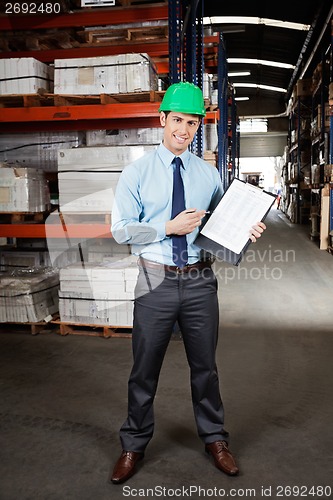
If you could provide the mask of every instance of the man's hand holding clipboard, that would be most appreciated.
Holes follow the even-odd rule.
[[[195,242],[198,246],[221,259],[236,265],[240,262],[249,244],[257,239],[266,227],[263,221],[274,203],[276,196],[250,184],[235,178],[226,191],[221,200],[205,225],[199,234]]]
[[[264,222],[261,221],[256,224],[257,225],[252,226],[250,234],[250,238],[252,242],[256,242],[256,241],[261,235],[266,228],[266,224],[265,226]]]

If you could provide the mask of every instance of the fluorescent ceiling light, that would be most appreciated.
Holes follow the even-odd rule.
[[[245,101],[249,100],[249,97],[235,97],[235,101]]]
[[[238,72],[228,72],[228,76],[231,77],[249,76],[251,74],[250,71],[240,71]]]
[[[266,18],[252,17],[230,16],[215,16],[211,17],[203,17],[203,25],[226,24],[250,24],[265,25],[273,27],[283,28],[304,31],[309,31],[311,26],[303,24],[271,19]]]
[[[287,63],[283,63],[275,61],[271,61],[258,59],[246,58],[227,58],[227,62],[229,63],[250,64],[262,65],[276,67],[287,69],[294,69],[295,67],[296,66]]]
[[[269,90],[277,92],[286,93],[287,91],[287,89],[266,85],[250,83],[234,83],[233,85],[236,89],[236,87],[241,88],[239,87],[248,88],[256,88],[264,90]]]

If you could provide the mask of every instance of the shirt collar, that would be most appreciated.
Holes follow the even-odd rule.
[[[170,167],[175,156],[172,152],[165,147],[163,143],[160,143],[157,150],[160,158],[164,165],[168,168]],[[188,166],[190,158],[190,154],[189,150],[185,150],[181,155],[179,155],[183,163],[183,166],[185,170]]]

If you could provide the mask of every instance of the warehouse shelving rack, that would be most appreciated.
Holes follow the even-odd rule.
[[[329,103],[331,111],[329,121],[330,119],[329,144],[329,164],[333,166],[333,105],[333,99],[329,99]],[[330,208],[329,219],[330,241],[330,248],[333,253],[333,243],[332,245],[333,239],[333,183],[330,183]],[[330,52],[331,58],[330,68],[329,83],[329,89],[333,89],[333,20],[331,20],[331,48]],[[332,98],[331,92],[329,92],[329,98]]]
[[[65,97],[55,100],[53,105],[48,105],[47,98],[52,100],[52,96],[43,95],[37,98],[26,96],[25,105],[18,107],[9,106],[2,108],[0,116],[0,132],[15,133],[30,131],[52,131],[147,127],[159,126],[159,116],[158,109],[163,95],[159,92],[150,92],[148,98],[142,102],[136,102],[135,97],[128,102],[117,102],[117,96],[101,95],[99,103],[76,103]],[[28,18],[31,24],[27,27],[27,18],[11,18],[10,23],[5,26],[0,18],[0,29],[40,29],[48,27],[91,26],[108,23],[117,24],[139,21],[171,18],[165,4],[161,6],[155,5],[117,10],[113,8],[106,17],[106,12],[91,10],[73,15],[69,14],[52,18]],[[89,238],[111,238],[110,221],[87,223],[83,222],[66,224],[63,217],[55,211],[52,215],[56,215],[54,224],[49,223],[50,216],[45,223],[24,223],[0,224],[0,235],[9,238],[27,238],[80,240],[83,234]],[[168,5],[178,5],[174,20],[178,30],[185,25],[185,30],[181,35],[183,39],[182,73],[187,81],[192,81],[202,86],[203,81],[204,53],[217,54],[217,37],[209,37],[209,43],[215,45],[203,49],[202,2],[198,11],[193,8],[188,20],[180,19],[179,0],[169,0]],[[47,64],[58,58],[87,57],[116,54],[128,52],[129,44],[118,45],[110,47],[96,47],[38,51],[1,53],[0,57],[34,57]],[[158,75],[173,75],[171,81],[180,81],[177,57],[173,58],[168,43],[163,41],[135,45],[135,51],[148,53],[152,59],[156,58],[155,64]],[[88,325],[78,325],[79,331],[74,330],[72,325],[60,322],[60,334],[75,333],[83,334],[82,327]],[[207,113],[205,123],[218,123],[220,115],[218,109]],[[202,128],[196,141],[194,152],[201,156],[203,151]],[[111,328],[103,326],[103,336],[115,336],[120,335]],[[173,23],[169,23],[169,38],[173,47],[174,36],[171,32]],[[95,333],[96,325],[90,325],[89,334]],[[31,325],[32,333],[37,325]],[[184,7],[187,0],[181,0]],[[170,55],[170,59],[165,58]]]
[[[317,63],[317,67],[312,67],[312,73],[304,71],[302,75],[309,82],[308,91],[296,97],[289,113],[289,145],[288,156],[289,164],[297,167],[293,174],[286,175],[286,196],[293,195],[296,200],[296,214],[294,222],[301,223],[311,221],[309,236],[312,240],[319,240],[319,248],[328,250],[333,253],[332,239],[333,235],[333,117],[333,22],[331,18],[331,23],[327,23],[327,34],[331,37],[326,37],[313,54],[312,66]],[[293,93],[297,94],[298,86],[303,80],[298,80]]]
[[[290,116],[290,143],[289,158],[294,172],[287,186],[289,193],[290,199],[295,201],[295,209],[291,217],[291,221],[297,223],[305,222],[309,220],[309,201],[310,187],[304,184],[304,177],[309,175],[311,167],[311,149],[310,130],[311,108],[311,95],[301,96],[297,95],[295,104],[292,109]]]
[[[218,57],[217,73],[218,81],[218,107],[219,111],[218,130],[218,152],[217,163],[224,190],[228,187],[233,178],[238,176],[239,145],[240,137],[238,123],[237,111],[234,88],[228,83],[227,64],[227,57],[224,40],[223,33],[219,32]]]
[[[84,10],[54,15],[49,14],[37,15],[20,15],[0,16],[0,31],[3,32],[15,30],[28,30],[49,29],[53,28],[58,29],[65,28],[97,26],[102,25],[116,25],[146,21],[151,21],[168,20],[168,8],[166,4],[152,4],[150,5],[123,8],[93,9]],[[130,46],[128,43],[109,46],[68,48],[51,50],[31,51],[19,51],[15,52],[15,57],[35,57],[44,62],[52,62],[58,58],[93,57],[118,54],[128,52]],[[162,55],[167,55],[169,49],[167,41],[155,43],[144,43],[136,45],[136,52],[146,52],[149,47],[149,55],[159,57]],[[9,58],[13,57],[13,52],[2,51],[1,58]]]
[[[311,183],[311,226],[310,237],[314,239],[320,236],[321,214],[321,206],[322,190],[325,185],[325,174],[324,176],[325,167],[329,162],[329,123],[327,123],[326,115],[328,103],[328,92],[330,76],[329,75],[329,63],[323,50],[321,60],[316,69],[313,76],[314,86],[312,93],[312,131],[311,154],[311,166],[312,170]]]
[[[184,80],[196,84],[202,89],[203,85],[204,61],[203,38],[203,0],[197,0],[193,3],[187,3],[186,0],[170,0],[168,4],[169,6],[169,84],[177,83]],[[191,151],[201,158],[203,155],[203,126],[201,124],[191,145]]]
[[[170,47],[176,47],[174,58],[172,49],[167,72],[165,60],[156,62],[158,72],[171,74],[172,79],[179,81],[181,71],[185,70],[187,79],[202,83],[203,61],[203,51],[197,50],[198,43],[202,48],[202,38],[203,28],[196,11],[192,10],[189,21],[186,25],[186,33],[182,35],[184,23],[180,18],[181,12],[181,0],[169,0],[169,6],[154,4],[138,7],[103,9],[92,10],[53,16],[18,16],[0,16],[0,30],[12,30],[58,28],[78,26],[95,26],[99,24],[117,24],[141,21],[165,20],[171,16],[169,40],[173,41],[175,35],[187,43],[187,58],[191,47],[195,47],[195,51],[180,70],[179,63],[179,46],[172,43],[169,47],[167,42],[135,45],[136,51],[148,52],[151,57],[169,54]],[[62,105],[58,106],[39,105],[31,105],[28,98],[24,107],[5,107],[1,109],[0,120],[0,132],[13,133],[25,132],[28,124],[29,132],[38,131],[82,130],[139,127],[154,127],[159,125],[158,107],[162,97],[161,93],[152,92],[147,102],[110,102],[110,96],[101,96],[101,104]],[[44,62],[52,62],[55,58],[70,57],[86,57],[117,53],[129,50],[129,44],[120,46],[33,51],[14,52],[2,52],[0,58],[17,57],[34,57]],[[84,232],[91,237],[112,237],[109,224],[72,224],[67,228],[60,225],[49,228],[48,237],[63,238],[70,232],[72,239]],[[45,238],[46,234],[44,224],[18,224],[0,224],[0,237]],[[205,119],[206,123],[216,123],[219,119],[219,111],[209,111]],[[198,155],[202,153],[202,135],[196,146]],[[209,43],[218,41],[216,37],[209,37]],[[213,47],[208,49],[210,53],[218,49]]]

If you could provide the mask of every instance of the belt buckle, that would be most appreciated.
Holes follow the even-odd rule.
[[[176,274],[181,275],[187,272],[187,271],[189,267],[189,265],[187,264],[182,268],[181,268],[177,266],[176,269]]]

